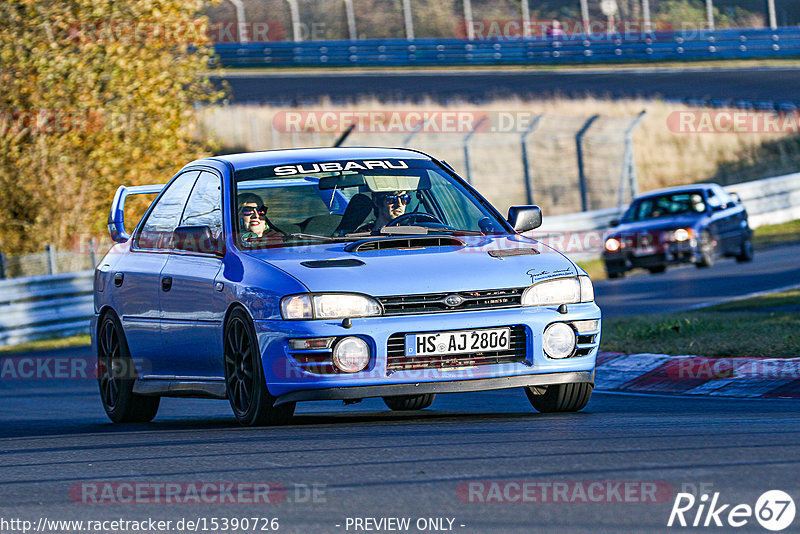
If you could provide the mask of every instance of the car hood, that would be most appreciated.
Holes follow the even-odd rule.
[[[356,292],[377,296],[434,293],[504,288],[525,287],[536,281],[563,276],[574,276],[579,273],[573,263],[560,253],[532,239],[518,236],[458,236],[464,246],[436,246],[349,252],[345,249],[349,243],[330,243],[247,252],[289,274],[306,286],[310,292],[328,292],[333,291]],[[312,267],[302,264],[323,260],[357,260],[356,265]]]
[[[623,223],[613,229],[613,236],[629,234],[640,232],[651,232],[669,230],[680,228],[693,228],[700,220],[700,216],[688,215],[681,215],[683,216],[668,217],[627,223]]]

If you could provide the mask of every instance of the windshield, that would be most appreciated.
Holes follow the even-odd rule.
[[[706,206],[701,191],[691,191],[644,198],[636,201],[631,205],[622,218],[622,222],[628,222],[690,214],[698,215],[706,212]]]
[[[508,234],[505,224],[455,179],[431,161],[418,159],[386,159],[382,160],[349,160],[270,166],[238,171],[234,174],[236,201],[236,216],[238,243],[245,248],[268,246],[296,246],[317,242],[337,240],[347,241],[382,235],[415,235],[439,233],[456,234]]]

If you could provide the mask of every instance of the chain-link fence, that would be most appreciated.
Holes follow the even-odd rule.
[[[510,205],[536,203],[548,214],[561,214],[619,206],[629,201],[638,189],[633,154],[632,132],[642,117],[572,116],[515,112],[448,111],[427,113],[405,109],[377,111],[289,111],[266,107],[234,106],[209,108],[204,117],[204,132],[221,140],[230,152],[303,147],[332,146],[351,123],[357,125],[342,146],[406,147],[421,150],[447,162],[462,176],[472,183],[499,211],[505,212]]]
[[[79,243],[71,250],[60,250],[52,245],[48,245],[40,252],[18,255],[10,255],[0,251],[0,279],[56,274],[74,272],[90,269],[94,269],[98,262],[110,247],[110,241],[89,238]]]

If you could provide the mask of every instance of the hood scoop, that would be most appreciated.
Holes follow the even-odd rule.
[[[344,249],[349,252],[361,252],[392,249],[410,249],[436,247],[462,247],[466,246],[465,242],[460,239],[450,236],[417,236],[407,237],[382,238],[360,240],[347,245]]]
[[[347,258],[343,259],[313,260],[300,262],[300,264],[308,268],[320,268],[343,267],[353,267],[366,265],[358,259]]]
[[[514,249],[507,249],[491,250],[487,253],[492,257],[499,258],[510,257],[528,255],[535,255],[541,253],[537,250],[532,248],[518,248]]]

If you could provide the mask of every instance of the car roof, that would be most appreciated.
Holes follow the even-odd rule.
[[[226,162],[232,166],[234,171],[265,166],[285,164],[298,164],[328,161],[373,158],[377,159],[390,158],[421,159],[432,159],[428,155],[415,150],[392,148],[358,147],[337,147],[333,148],[318,148],[286,149],[223,155],[196,161],[192,164],[198,164],[208,160]]]
[[[711,189],[719,186],[717,184],[709,183],[698,183],[694,184],[678,186],[649,191],[636,197],[636,200],[666,194],[687,192]]]

